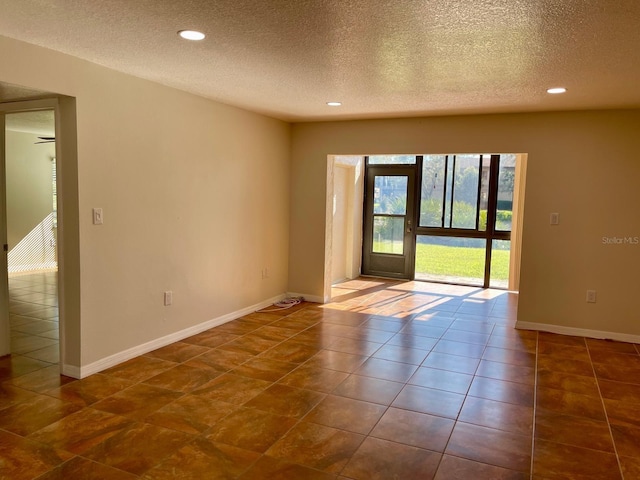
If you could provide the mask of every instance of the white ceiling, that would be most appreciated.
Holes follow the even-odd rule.
[[[137,0],[0,0],[0,34],[67,53],[108,67],[207,97],[290,121],[551,110],[640,107],[640,0]],[[208,35],[203,42],[186,42],[175,35],[179,29],[199,29]],[[565,85],[567,94],[550,97],[546,88]],[[342,107],[327,107],[326,101],[343,101]]]

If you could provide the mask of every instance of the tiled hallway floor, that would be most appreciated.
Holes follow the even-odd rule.
[[[57,276],[57,271],[44,271],[39,273],[21,274],[11,274],[9,278],[9,306],[11,329],[11,351],[14,356],[19,356],[24,364],[47,366],[59,362]]]
[[[1,359],[0,432],[0,478],[5,479],[305,479],[640,479],[640,356],[636,345],[514,330],[517,295],[501,291],[413,282],[403,283],[360,279],[340,285],[337,301],[327,305],[304,304],[285,311],[252,314],[132,360],[80,381],[59,376],[56,365],[29,372],[10,368],[10,359]]]

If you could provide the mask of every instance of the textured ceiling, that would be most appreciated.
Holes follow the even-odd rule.
[[[8,130],[38,135],[51,136],[55,136],[55,127],[54,114],[53,110],[36,111],[15,113],[10,113],[6,114],[6,129]]]
[[[0,0],[0,34],[63,52],[109,67],[217,100],[287,120],[336,119],[597,108],[640,107],[640,0],[163,0]],[[208,34],[204,42],[190,43],[177,37],[177,30],[198,29]],[[546,88],[565,85],[569,92],[559,96],[547,95]],[[327,107],[326,101],[343,101],[343,107]]]

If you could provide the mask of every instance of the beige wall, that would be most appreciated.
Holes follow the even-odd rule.
[[[544,328],[578,329],[629,336],[640,335],[640,324],[636,303],[640,265],[640,245],[603,245],[602,237],[640,237],[640,215],[636,212],[640,201],[640,110],[617,111],[517,114],[313,123],[302,123],[293,125],[289,275],[289,290],[322,297],[324,282],[326,168],[328,155],[462,153],[528,153],[518,321]],[[586,289],[598,290],[597,304],[586,304]],[[560,212],[560,225],[551,227],[548,216],[552,212]]]
[[[77,259],[67,250],[72,287],[78,290],[79,339],[82,345],[78,366],[85,367],[126,350],[268,300],[287,291],[288,261],[290,126],[285,123],[122,74],[65,55],[0,37],[0,81],[51,91],[75,97],[77,118],[77,165],[60,166],[68,181],[65,190],[73,191],[72,181],[77,167],[78,206],[68,197],[64,234],[71,247],[80,249]],[[104,208],[104,226],[92,225],[92,207]],[[173,307],[163,307],[163,291],[173,290]],[[62,126],[59,134],[73,133],[75,125]],[[262,268],[269,268],[269,279],[261,279]]]
[[[55,155],[55,144],[33,144],[38,141],[36,134],[11,131],[6,131],[6,138],[7,218],[7,231],[8,243],[10,251],[21,240],[52,211],[52,159]]]

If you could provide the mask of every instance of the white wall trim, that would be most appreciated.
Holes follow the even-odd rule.
[[[558,334],[576,336],[580,336],[597,339],[607,339],[625,342],[640,344],[640,335],[636,335],[596,330],[562,326],[541,323],[517,321],[515,327],[518,329],[531,330],[554,333]]]
[[[285,294],[281,294],[259,303],[221,316],[137,346],[128,349],[104,358],[85,366],[79,368],[75,366],[65,365],[62,366],[62,373],[67,376],[81,379],[109,368],[141,355],[184,339],[223,324],[271,305],[285,298]]]

